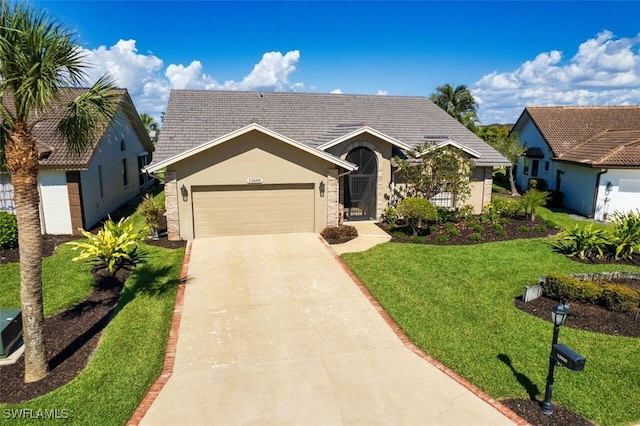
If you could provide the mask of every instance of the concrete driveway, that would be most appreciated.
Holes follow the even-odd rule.
[[[332,251],[315,233],[204,238],[193,240],[173,373],[141,421],[145,425],[235,425],[239,424],[342,425],[470,425],[505,425],[514,423],[495,408],[406,347],[345,271]]]

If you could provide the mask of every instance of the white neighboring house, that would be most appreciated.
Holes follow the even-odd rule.
[[[94,142],[86,152],[78,156],[67,151],[65,142],[55,134],[55,126],[59,120],[59,114],[52,113],[51,118],[38,123],[34,129],[40,153],[40,166],[38,180],[38,187],[40,194],[40,211],[43,234],[78,234],[78,228],[90,228],[127,201],[139,194],[140,190],[152,180],[141,169],[150,163],[154,147],[126,89],[117,89],[120,99],[116,115],[108,125],[100,138]],[[0,174],[0,211],[16,212],[13,203],[13,190],[9,176]],[[73,99],[86,89],[65,89],[61,101]]]
[[[640,106],[605,106],[601,107],[526,107],[514,126],[513,131],[517,133],[527,149],[517,165],[516,181],[520,188],[526,190],[530,179],[544,180],[549,190],[561,191],[564,195],[563,206],[599,221],[606,221],[616,211],[623,213],[640,209]]]

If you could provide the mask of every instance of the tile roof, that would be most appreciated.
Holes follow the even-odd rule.
[[[572,158],[579,158],[583,160],[574,160],[581,162],[591,161],[595,164],[603,160],[608,151],[600,145],[614,143],[616,138],[611,134],[605,137],[606,142],[595,137],[605,131],[640,130],[640,106],[610,106],[588,107],[565,106],[563,107],[527,107],[516,124],[516,129],[525,115],[530,117],[550,147],[555,156],[565,159]],[[584,144],[596,144],[600,147],[587,148]],[[565,158],[562,157],[570,151],[574,152]],[[619,139],[619,143],[625,143],[626,139]],[[590,158],[582,158],[585,154]],[[635,165],[640,165],[637,161]]]
[[[600,133],[560,155],[558,159],[566,161],[577,162],[596,166],[623,167],[636,167],[640,166],[640,129],[635,130],[606,130]]]
[[[173,90],[170,96],[154,158],[154,163],[162,161],[252,123],[256,123],[278,133],[315,148],[365,126],[373,129],[411,146],[425,143],[425,135],[443,134],[480,153],[481,157],[475,161],[477,165],[508,165],[509,161],[425,97],[410,97],[282,92],[200,91],[190,90]]]
[[[84,153],[78,156],[69,151],[65,140],[56,134],[56,127],[64,113],[64,106],[88,89],[84,88],[65,88],[60,91],[58,100],[49,111],[43,114],[43,118],[33,127],[33,133],[37,140],[37,145],[40,152],[40,166],[44,168],[81,169],[86,168],[93,155],[100,138],[96,139]],[[119,110],[123,111],[128,120],[147,150],[153,151],[153,146],[145,129],[139,118],[138,114],[126,89],[115,89],[115,93],[119,95]],[[9,109],[13,110],[10,95],[5,95],[3,100]]]

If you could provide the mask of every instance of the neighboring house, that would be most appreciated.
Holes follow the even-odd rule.
[[[564,194],[563,205],[583,215],[603,221],[616,211],[626,212],[640,208],[640,106],[599,107],[526,107],[513,129],[525,145],[526,151],[518,164],[516,177],[517,183],[522,189],[526,189],[531,178],[544,180],[549,189],[560,191]]]
[[[397,186],[393,158],[428,142],[458,147],[473,162],[472,193],[465,203],[472,204],[477,212],[490,202],[493,167],[510,164],[506,159],[425,97],[406,97],[268,92],[200,91],[174,90],[170,96],[153,163],[146,169],[151,173],[164,172],[168,231],[170,239],[189,239],[208,235],[284,232],[319,232],[328,225],[337,225],[343,219],[380,219],[385,208],[396,201]],[[442,197],[450,205],[455,202],[451,197]]]
[[[150,182],[150,177],[140,170],[150,163],[153,146],[126,89],[117,89],[120,99],[116,115],[108,125],[100,138],[92,143],[85,153],[78,156],[69,152],[63,139],[56,135],[55,129],[63,110],[55,109],[34,127],[33,132],[37,139],[40,156],[38,187],[40,195],[40,211],[43,234],[78,234],[78,228],[90,228],[140,192],[141,187]],[[16,212],[13,202],[13,191],[8,174],[0,174],[0,211]],[[87,89],[64,89],[61,95],[61,102],[71,100]]]

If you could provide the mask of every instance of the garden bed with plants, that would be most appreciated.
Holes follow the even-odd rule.
[[[417,198],[407,198],[399,203],[397,208],[389,208],[385,210],[380,227],[392,236],[392,242],[407,243],[449,245],[466,245],[509,240],[521,238],[535,238],[546,237],[559,233],[556,226],[537,217],[534,210],[515,199],[495,197],[480,215],[472,214],[469,206],[455,210],[435,209],[428,200]]]

